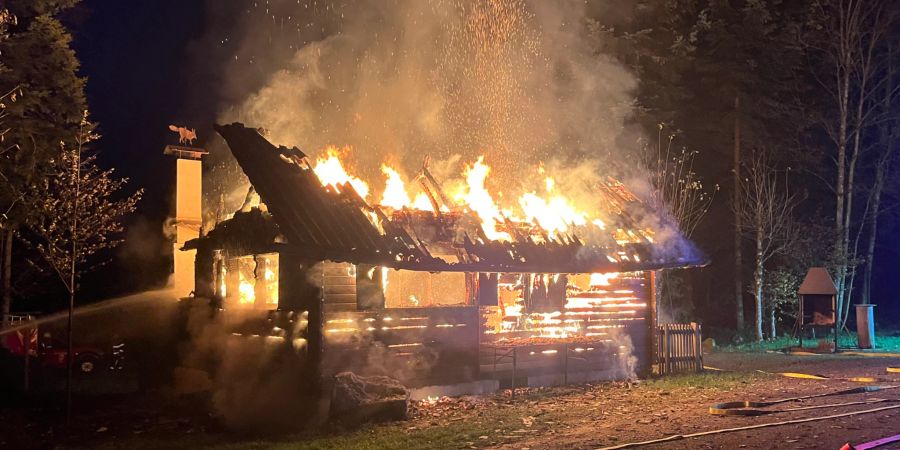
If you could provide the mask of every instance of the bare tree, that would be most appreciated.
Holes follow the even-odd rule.
[[[766,264],[771,258],[782,253],[793,245],[799,235],[793,219],[793,212],[799,201],[797,195],[790,192],[788,188],[787,177],[771,166],[763,152],[758,152],[746,165],[740,185],[740,202],[735,203],[739,209],[744,234],[752,239],[755,245],[754,260],[753,294],[755,301],[755,328],[756,338],[761,341],[764,337],[763,326],[766,308],[764,295]]]
[[[699,152],[690,150],[685,147],[675,145],[676,133],[666,133],[664,124],[659,124],[657,140],[655,147],[647,150],[648,159],[645,164],[650,172],[653,193],[651,200],[658,210],[668,212],[686,238],[690,238],[694,231],[708,211],[719,188],[717,184],[712,189],[705,187],[693,169],[694,161]],[[667,272],[660,272],[657,282],[662,304],[668,304],[670,317],[674,315],[674,294],[671,288],[671,274]]]
[[[740,96],[735,94],[734,105],[734,134],[732,178],[734,183],[732,195],[732,207],[734,214],[734,228],[733,232],[734,244],[734,294],[736,330],[739,332],[743,330],[745,325],[743,294],[743,284],[742,225],[741,208],[740,204],[741,198],[740,192],[741,176],[741,147]]]
[[[67,373],[66,389],[67,422],[71,413],[71,385],[73,354],[73,316],[76,297],[78,276],[90,267],[93,258],[103,251],[117,246],[121,241],[120,235],[124,230],[122,219],[133,211],[142,194],[140,190],[122,199],[118,198],[128,179],[113,177],[113,169],[103,170],[96,166],[96,155],[86,155],[86,145],[97,137],[85,111],[75,146],[62,146],[56,158],[51,160],[50,175],[28,192],[25,201],[33,213],[28,223],[28,231],[20,236],[38,251],[42,258],[57,275],[69,294]]]
[[[858,246],[851,243],[851,229],[860,222],[859,211],[854,209],[853,201],[860,188],[857,182],[860,161],[866,148],[861,135],[867,127],[878,121],[879,105],[872,97],[881,93],[887,80],[884,76],[884,49],[889,43],[892,30],[898,19],[895,11],[886,0],[820,0],[812,3],[811,27],[803,42],[817,61],[823,61],[825,65],[816,65],[813,74],[825,91],[833,113],[825,115],[819,120],[834,146],[835,182],[831,187],[835,194],[835,237],[834,254],[836,283],[838,288],[837,311],[839,326],[843,326],[849,310]],[[867,204],[864,218],[870,211]]]

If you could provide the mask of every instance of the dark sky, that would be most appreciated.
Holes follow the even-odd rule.
[[[74,46],[82,65],[82,72],[88,79],[87,92],[93,119],[99,122],[103,139],[98,143],[102,162],[118,168],[120,174],[130,177],[136,186],[143,186],[147,191],[142,207],[143,213],[154,216],[166,213],[165,190],[169,187],[166,178],[171,176],[171,160],[161,154],[164,146],[175,136],[166,128],[170,124],[185,124],[211,120],[214,116],[214,105],[203,111],[195,105],[191,106],[194,117],[184,117],[189,90],[201,84],[190,77],[186,55],[188,44],[202,32],[203,14],[202,2],[169,0],[133,0],[125,2],[102,0],[85,0],[73,13],[71,28],[75,37]]]
[[[127,1],[85,0],[63,18],[74,36],[73,46],[81,63],[82,75],[88,77],[87,94],[93,120],[99,122],[102,139],[96,143],[100,164],[116,168],[118,175],[128,177],[133,188],[142,187],[145,191],[137,216],[131,219],[126,243],[117,252],[110,265],[85,279],[86,297],[110,295],[125,291],[133,291],[159,282],[165,278],[164,253],[168,248],[162,236],[162,223],[168,212],[174,176],[174,161],[162,153],[165,145],[176,142],[177,136],[166,128],[169,124],[184,125],[200,128],[198,124],[211,124],[215,117],[215,103],[188,102],[198,97],[189,91],[205,86],[201,80],[192,79],[188,55],[190,43],[203,34],[204,2],[169,0],[131,0]]]

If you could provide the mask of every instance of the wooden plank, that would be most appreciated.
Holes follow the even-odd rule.
[[[355,302],[351,303],[324,303],[324,310],[326,313],[335,312],[353,311],[356,310],[356,306]]]
[[[332,285],[326,284],[324,287],[324,293],[326,296],[326,302],[329,296],[343,296],[345,295],[354,297],[353,298],[354,303],[356,299],[356,294],[357,290],[355,285]]]

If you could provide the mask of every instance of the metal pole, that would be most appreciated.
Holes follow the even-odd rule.
[[[497,375],[497,348],[495,345],[493,348],[493,362],[492,377],[499,380],[499,377]],[[498,382],[498,388],[499,386],[499,381]]]
[[[838,353],[838,335],[839,331],[838,320],[838,313],[836,309],[836,298],[837,297],[833,296],[833,310],[835,311],[834,328],[834,353]]]
[[[23,382],[24,386],[24,391],[27,392],[30,390],[30,357],[31,343],[32,331],[36,332],[36,328],[34,329],[28,329],[27,334],[24,340],[25,342],[24,365],[24,378]]]
[[[517,354],[517,348],[513,346],[513,360],[512,369],[511,392],[511,399],[515,399],[516,376]]]
[[[803,347],[803,329],[804,323],[803,325],[804,305],[804,295],[799,295],[800,301],[799,316],[797,320],[799,324],[798,329],[799,345],[801,351]]]
[[[665,369],[664,373],[667,374],[671,371],[670,364],[670,360],[669,331],[669,324],[664,324],[664,338],[663,342],[664,360],[664,365]]]

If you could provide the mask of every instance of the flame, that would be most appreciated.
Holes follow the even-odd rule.
[[[349,183],[362,199],[366,199],[369,192],[369,187],[367,183],[349,174],[345,169],[341,160],[341,153],[348,153],[351,147],[346,147],[340,151],[335,146],[330,146],[326,148],[326,158],[317,158],[315,167],[313,169],[323,186],[331,186],[338,190],[338,184]]]
[[[478,216],[481,221],[482,228],[487,238],[491,240],[510,240],[510,234],[498,230],[498,223],[504,219],[500,210],[485,186],[485,181],[491,169],[484,162],[483,154],[470,166],[466,167],[464,174],[467,182],[467,189],[458,197]]]
[[[612,329],[623,328],[629,323],[645,320],[642,310],[647,307],[646,300],[640,297],[632,285],[644,275],[632,273],[593,273],[567,277],[565,306],[556,311],[529,311],[524,308],[523,292],[514,300],[500,295],[500,302],[495,310],[489,310],[484,318],[490,334],[507,335],[511,337],[499,339],[540,338],[555,339],[586,338],[604,341]],[[562,281],[562,274],[534,274],[542,279],[545,285],[550,279],[556,282]],[[523,289],[522,283],[506,283],[501,285],[503,289]]]
[[[244,277],[243,273],[239,273],[239,282],[238,291],[239,293],[238,300],[240,304],[253,304],[255,301],[255,293],[254,284],[250,282]]]
[[[610,280],[614,279],[619,277],[619,273],[612,272],[614,273],[592,273],[590,277],[590,281],[589,283],[591,287],[604,286],[610,286]]]
[[[411,206],[410,198],[405,188],[405,184],[397,171],[383,163],[380,170],[387,176],[386,185],[380,205],[399,210],[400,209]]]
[[[264,276],[266,283],[267,296],[266,301],[267,304],[276,305],[278,304],[278,284],[276,281],[276,275],[274,271],[267,267],[265,270]]]
[[[587,214],[578,211],[565,197],[555,196],[548,200],[540,197],[533,193],[527,193],[520,197],[520,204],[525,214],[525,219],[530,222],[535,222],[552,236],[559,232],[564,232],[568,230],[570,225],[584,225],[587,221]]]
[[[609,226],[605,217],[598,211],[600,204],[584,205],[567,196],[556,178],[550,176],[543,164],[538,165],[536,177],[543,185],[542,189],[504,196],[498,191],[492,193],[488,188],[488,180],[492,170],[482,155],[470,164],[464,165],[462,175],[464,180],[458,192],[451,196],[451,204],[441,206],[441,211],[466,209],[476,216],[487,240],[511,241],[509,222],[514,224],[516,229],[527,229],[533,239],[540,241],[543,236],[555,239],[561,233],[575,233],[581,238],[585,229],[604,232],[620,245],[647,242],[653,243],[654,232],[650,229],[631,230]],[[394,210],[407,209],[434,212],[434,206],[428,194],[417,187],[413,192],[409,190],[399,169],[382,163],[381,170],[385,177],[385,187],[379,202],[380,206]],[[338,148],[329,145],[324,152],[324,156],[317,159],[313,170],[323,185],[338,189],[340,184],[349,183],[364,200],[370,192],[368,184],[348,172],[342,159],[346,158],[350,151],[350,147]],[[635,254],[614,254],[607,255],[610,262],[639,261],[639,256]],[[612,179],[610,188],[625,199],[634,197],[619,183]],[[380,220],[373,211],[365,210],[371,222],[382,232]],[[505,198],[509,200],[510,204],[499,204]]]
[[[219,295],[224,299],[227,295],[226,284],[226,280],[227,270],[225,264],[221,264],[220,268],[220,272]]]
[[[535,315],[541,318],[534,323],[538,326],[538,336],[552,338],[566,338],[579,332],[579,327],[577,323],[567,323],[558,318],[563,314],[559,310],[551,313],[539,313]]]
[[[415,209],[425,211],[429,211],[433,212],[434,210],[433,206],[427,194],[420,192],[416,196],[411,205],[412,209]]]

